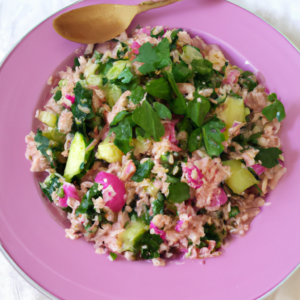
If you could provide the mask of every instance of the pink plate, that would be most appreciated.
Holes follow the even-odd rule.
[[[46,82],[60,63],[80,46],[65,40],[56,34],[51,25],[56,14],[45,21],[27,35],[7,57],[0,70],[1,99],[0,120],[0,239],[4,248],[18,266],[34,281],[44,289],[60,299],[120,299],[125,300],[176,299],[257,299],[275,287],[296,268],[300,261],[300,228],[299,173],[300,167],[299,154],[300,104],[299,100],[300,66],[300,56],[296,49],[272,27],[251,13],[223,0],[186,0],[161,9],[143,13],[134,20],[133,25],[165,25],[187,29],[202,36],[207,42],[219,44],[229,58],[243,69],[260,71],[265,77],[268,89],[275,92],[285,105],[287,117],[284,121],[281,135],[288,171],[276,189],[266,198],[271,205],[262,209],[262,213],[255,219],[247,236],[236,240],[224,251],[221,257],[207,260],[204,266],[200,260],[173,263],[164,268],[157,268],[147,262],[129,262],[122,260],[111,262],[106,255],[95,255],[92,245],[82,240],[72,241],[65,238],[64,230],[48,214],[43,203],[36,178],[29,170],[30,164],[24,158],[25,147],[24,138],[31,130],[36,128],[36,123],[32,121],[37,107],[41,107],[47,87]],[[65,11],[102,2],[113,3],[117,0],[86,0],[65,9]],[[118,1],[123,4],[135,4],[141,0]]]

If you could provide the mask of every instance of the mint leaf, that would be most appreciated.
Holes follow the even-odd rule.
[[[152,168],[154,167],[154,162],[150,159],[147,160],[147,161],[142,164],[139,164],[135,173],[131,178],[132,181],[139,182],[143,181],[144,178],[150,178]]]
[[[190,197],[190,188],[187,184],[183,182],[178,182],[180,183],[172,183],[169,185],[169,189],[168,202],[173,203],[181,203],[184,201],[189,199]]]
[[[129,83],[133,77],[133,75],[130,70],[130,68],[126,67],[128,68],[126,68],[122,71],[118,77],[118,79],[120,79],[122,83]]]
[[[203,125],[205,118],[211,107],[209,100],[208,100],[204,97],[200,95],[199,95],[196,90],[194,100],[188,102],[187,114],[196,125],[200,127]]]
[[[162,77],[158,79],[154,79],[146,83],[146,92],[155,97],[157,97],[161,99],[169,101],[172,99],[171,94],[171,89],[169,83]]]
[[[267,148],[261,148],[260,146],[259,151],[255,158],[256,161],[261,161],[262,166],[266,167],[267,168],[272,168],[279,164],[278,159],[279,159],[279,155],[283,152],[279,149],[275,147]]]
[[[216,156],[220,155],[223,151],[224,150],[224,146],[222,144],[225,140],[224,134],[219,131],[225,127],[225,123],[224,123],[215,116],[210,120],[210,121],[203,125],[202,129],[203,137],[204,142],[206,150],[209,156]]]
[[[229,213],[229,218],[233,218],[240,213],[238,206],[233,206],[232,208],[231,206],[231,211]]]
[[[202,129],[200,128],[196,128],[191,134],[188,140],[188,148],[191,153],[197,150],[201,147],[203,142],[202,137]]]
[[[132,129],[129,116],[120,121],[116,127],[112,127],[110,131],[114,132],[116,137],[115,136],[114,144],[125,154],[126,154],[134,148],[131,144],[132,138]]]
[[[153,109],[149,103],[145,100],[143,102],[141,107],[136,108],[132,115],[132,120],[143,129],[146,133],[153,137],[154,140],[157,141],[165,134],[165,129],[163,125],[161,124],[159,116]]]
[[[61,90],[57,90],[59,91],[56,91],[55,96],[54,94],[53,98],[56,102],[60,100],[62,98],[62,94]]]
[[[114,118],[112,122],[110,123],[110,127],[112,127],[116,125],[121,121],[129,114],[130,114],[130,113],[124,110],[125,111],[120,111]]]
[[[271,121],[275,118],[277,118],[279,122],[283,120],[286,116],[284,107],[282,103],[278,100],[276,94],[271,94],[272,96],[271,97],[269,96],[274,102],[264,108],[263,107],[262,114],[269,120],[267,121]],[[274,100],[273,100],[274,98],[276,99]],[[276,98],[275,97],[276,96]]]
[[[161,119],[167,119],[171,120],[172,119],[172,115],[170,110],[164,105],[158,102],[154,102],[153,107]]]
[[[137,86],[136,88],[131,91],[131,96],[130,94],[129,98],[134,104],[138,104],[144,97],[145,93],[145,91],[141,86]]]
[[[179,62],[181,63],[173,63],[172,67],[172,71],[175,82],[179,83],[183,83],[187,81],[187,79],[191,76],[192,72],[187,66],[187,65],[183,60]]]

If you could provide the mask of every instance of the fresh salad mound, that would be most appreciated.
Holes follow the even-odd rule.
[[[152,259],[154,266],[164,266],[166,260],[181,255],[193,259],[219,256],[221,247],[228,242],[227,236],[242,236],[248,231],[251,222],[265,204],[264,196],[274,188],[286,170],[278,133],[286,111],[275,93],[270,94],[253,73],[231,65],[217,45],[207,45],[199,36],[191,37],[186,31],[158,26],[154,28],[147,27],[135,29],[129,37],[125,32],[107,43],[87,46],[85,54],[74,59],[74,66],[58,73],[58,79],[50,78],[48,83],[52,85],[52,96],[43,109],[35,113],[41,124],[36,133],[31,132],[26,138],[26,158],[32,161],[31,172],[49,172],[48,177],[39,185],[47,198],[66,212],[71,225],[66,231],[66,238],[76,239],[82,236],[88,241],[93,243],[97,254],[107,254],[112,261],[122,254],[127,260]]]

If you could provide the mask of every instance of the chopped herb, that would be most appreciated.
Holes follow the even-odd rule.
[[[184,31],[181,29],[177,29],[179,30],[173,30],[170,37],[172,42],[170,45],[170,49],[171,51],[176,49],[178,38],[179,38],[178,35],[179,32]]]
[[[142,164],[139,164],[135,173],[131,178],[132,181],[139,182],[143,181],[144,178],[150,178],[152,168],[154,167],[154,162],[150,159],[147,160],[147,161]]]
[[[141,254],[144,259],[150,259],[157,258],[160,256],[158,252],[161,243],[162,245],[163,241],[163,240],[159,235],[155,234],[150,234],[149,230],[148,232],[144,233],[138,243],[140,248],[141,248]]]
[[[235,217],[240,213],[239,208],[238,206],[233,206],[232,208],[231,206],[231,211],[229,213],[229,218],[233,218]]]
[[[162,77],[158,79],[154,79],[146,83],[146,92],[155,97],[157,97],[164,100],[170,101],[171,99],[171,89],[169,83]]]
[[[72,69],[73,69],[74,72],[77,66],[78,68],[80,65],[78,58],[79,57],[75,57],[74,60],[74,64]]]
[[[169,185],[169,189],[168,202],[173,203],[181,203],[184,201],[189,199],[190,197],[190,188],[187,184],[183,182],[178,182],[180,183],[174,183]]]
[[[61,188],[63,184],[60,182],[59,181],[59,177],[58,177],[54,174],[50,174],[44,181],[43,183],[39,183],[40,186],[42,191],[49,200],[51,202],[53,202],[52,195],[52,193],[56,191]],[[62,195],[62,197],[65,195],[60,194],[60,198]]]
[[[133,75],[130,70],[130,68],[126,67],[128,68],[126,68],[122,71],[118,77],[118,79],[120,79],[122,83],[129,83],[133,77]]]
[[[121,111],[115,116],[113,120],[110,124],[110,127],[112,127],[116,125],[121,121],[128,115],[130,114],[130,113],[124,110],[122,111]]]
[[[255,158],[256,161],[261,161],[262,166],[266,167],[267,168],[272,168],[279,164],[278,158],[279,160],[279,155],[283,152],[279,149],[275,147],[266,148],[258,147],[259,151]]]
[[[102,194],[98,189],[99,184],[98,183],[94,183],[93,185],[84,196],[82,200],[81,201],[80,205],[76,210],[76,216],[78,216],[80,214],[86,214],[90,215],[96,212],[94,210],[94,205],[92,199],[93,198],[95,199],[102,195]]]
[[[273,103],[263,108],[262,113],[268,120],[268,121],[272,121],[275,118],[277,118],[280,123],[286,116],[284,107],[282,103],[277,99],[277,95],[274,93],[269,96],[273,102]]]
[[[113,261],[117,258],[117,254],[112,252],[109,253],[111,254],[109,254],[112,261]]]
[[[138,104],[144,97],[145,93],[145,91],[141,86],[137,86],[136,88],[131,91],[131,96],[130,94],[129,98],[134,104]]]
[[[155,34],[153,34],[153,31],[157,28],[153,28],[151,31],[151,32],[150,36],[154,38],[162,37],[164,34],[164,30],[162,29],[159,33]]]
[[[62,98],[62,94],[61,90],[57,90],[59,91],[56,91],[55,96],[54,94],[53,98],[56,102],[60,100]]]
[[[172,70],[173,75],[175,82],[179,83],[183,83],[187,81],[191,76],[192,75],[192,71],[189,69],[187,64],[182,60],[180,63],[173,63]]]
[[[202,129],[200,128],[196,128],[191,134],[188,140],[188,148],[191,153],[197,150],[201,147],[203,143],[202,134]]]
[[[195,124],[199,127],[201,127],[204,123],[205,118],[211,107],[209,100],[208,100],[204,97],[200,95],[196,92],[195,95],[196,98],[188,103],[187,114]]]
[[[152,207],[153,214],[154,216],[158,214],[165,214],[163,213],[164,209],[164,200],[165,200],[164,196],[160,193],[158,193],[157,198],[157,199],[153,201],[151,205]]]
[[[167,119],[171,120],[172,119],[172,115],[170,110],[164,105],[158,102],[154,102],[153,107],[156,112],[161,119]]]

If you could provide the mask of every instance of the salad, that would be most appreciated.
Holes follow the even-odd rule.
[[[40,183],[41,190],[48,199],[67,213],[71,228],[66,229],[66,237],[72,239],[83,237],[89,242],[93,242],[96,253],[106,254],[111,261],[122,255],[128,260],[149,259],[156,266],[164,266],[166,261],[182,254],[185,258],[198,259],[220,256],[221,248],[228,245],[228,236],[242,236],[246,234],[252,221],[265,203],[264,196],[274,188],[286,170],[278,132],[285,115],[284,107],[275,93],[270,93],[252,72],[243,70],[231,64],[217,45],[208,45],[198,36],[192,37],[184,30],[158,26],[153,28],[147,27],[135,29],[130,36],[124,33],[112,40],[101,44],[87,46],[85,54],[74,59],[74,66],[58,73],[57,78],[49,78],[52,95],[42,110],[38,110],[35,117],[41,121],[39,129],[26,136],[27,147],[25,157],[31,161],[31,172],[48,172],[46,179]]]

